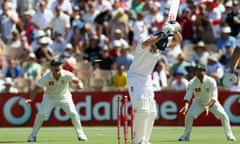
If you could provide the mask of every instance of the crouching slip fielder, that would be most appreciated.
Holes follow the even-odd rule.
[[[221,105],[218,100],[218,91],[216,81],[211,77],[207,75],[206,74],[206,66],[202,64],[197,64],[195,69],[196,75],[192,80],[190,80],[188,89],[187,90],[184,99],[185,104],[184,107],[180,109],[180,113],[186,114],[185,121],[185,129],[184,133],[179,139],[179,141],[188,141],[189,139],[192,128],[193,120],[199,116],[204,110],[208,116],[209,112],[209,111],[213,113],[214,114],[216,118],[220,119],[226,136],[228,141],[234,141],[236,140],[232,132],[229,119],[224,109]],[[190,108],[189,108],[189,103],[192,97],[193,94],[195,97]]]
[[[50,69],[51,71],[45,74],[39,81],[36,85],[32,92],[30,94],[30,99],[26,99],[26,103],[30,103],[33,100],[37,93],[41,91],[43,87],[46,87],[46,90],[44,91],[43,100],[41,106],[37,115],[35,119],[33,129],[31,134],[28,139],[28,142],[35,142],[37,134],[44,120],[44,119],[51,111],[55,106],[60,106],[68,115],[70,117],[73,124],[76,132],[77,134],[78,140],[85,141],[87,140],[87,138],[83,131],[82,126],[80,122],[80,119],[76,110],[73,102],[71,93],[69,90],[69,83],[72,82],[76,83],[80,89],[84,87],[83,86],[82,82],[78,79],[71,73],[62,69],[62,65],[61,61],[57,59],[53,59],[50,63]]]
[[[134,109],[134,134],[135,132],[134,139],[134,144],[148,144],[155,119],[156,115],[156,106],[154,98],[153,85],[151,77],[151,74],[155,65],[160,57],[160,50],[164,50],[166,48],[168,41],[168,36],[173,35],[176,40],[180,43],[182,39],[181,33],[176,30],[180,29],[178,24],[167,24],[162,28],[162,32],[153,35],[145,38],[146,39],[139,40],[136,46],[135,52],[135,56],[133,61],[128,72],[127,77],[128,89],[131,100],[132,105]]]

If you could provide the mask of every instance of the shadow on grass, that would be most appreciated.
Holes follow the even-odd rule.
[[[0,141],[0,143],[16,143],[16,144],[28,142],[26,141]]]
[[[12,141],[8,140],[10,141],[0,141],[0,144],[3,144],[12,143],[18,144],[22,143],[20,144],[25,143],[30,143],[28,144],[33,143],[56,143],[59,141],[55,140],[38,140],[35,142],[27,142],[27,140],[19,141],[15,140],[17,141]],[[65,141],[66,143],[71,142],[78,142],[78,140],[74,140],[70,141],[70,140],[61,140],[61,142],[64,142]]]

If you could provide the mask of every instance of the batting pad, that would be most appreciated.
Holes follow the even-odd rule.
[[[147,128],[147,123],[149,112],[149,106],[150,108],[149,103],[150,105],[149,100],[145,99],[142,99],[138,101],[137,102],[135,105],[135,109],[134,126],[134,130],[135,134],[134,139],[134,143],[138,144],[139,143],[142,141],[145,141]]]
[[[135,110],[138,112],[144,112],[148,113],[150,109],[150,102],[149,104],[150,101],[146,99],[142,99],[138,101],[137,102],[135,105]]]
[[[151,113],[155,113],[156,114],[157,113],[156,102],[155,100],[149,100],[149,112]],[[156,115],[155,114],[155,116],[156,116]]]
[[[141,99],[136,103],[135,112],[134,126],[135,130],[135,140],[134,138],[135,143],[140,143],[138,142],[144,141],[148,142],[149,141],[153,126],[155,118],[156,118],[156,104],[155,100]]]
[[[154,123],[155,120],[157,115],[156,103],[155,100],[150,100],[149,103],[149,111],[146,126],[147,124],[146,137],[146,142],[150,143],[149,142],[150,138]]]
[[[141,142],[141,141],[145,141],[146,131],[147,131],[147,127],[146,123],[147,125],[148,113],[145,111],[137,111],[135,112],[134,123],[134,130],[135,134],[134,137],[134,144],[137,144]]]

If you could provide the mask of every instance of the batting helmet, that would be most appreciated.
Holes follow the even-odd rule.
[[[164,51],[166,49],[168,42],[168,38],[165,34],[164,32],[159,32],[152,34],[155,36],[165,36],[157,42],[156,45],[159,50]]]
[[[164,51],[167,47],[168,41],[168,37],[165,37],[161,39],[156,43],[157,48],[161,51]]]

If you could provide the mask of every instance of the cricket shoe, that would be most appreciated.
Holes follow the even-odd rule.
[[[78,136],[78,140],[81,141],[87,141],[89,139],[85,136],[87,135],[80,135],[82,136]]]
[[[144,141],[139,142],[141,143],[137,143],[140,144],[151,144],[151,143]]]
[[[36,136],[30,135],[27,141],[28,142],[36,142]]]
[[[180,141],[189,141],[189,136],[185,135],[183,135],[177,140]]]
[[[230,136],[228,136],[227,139],[229,141],[236,141],[236,138],[232,135]]]

